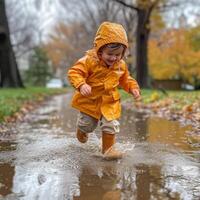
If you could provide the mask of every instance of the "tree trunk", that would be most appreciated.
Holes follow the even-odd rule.
[[[5,0],[0,0],[0,87],[23,87],[23,85],[19,72],[14,53],[12,47],[10,39],[10,34],[8,25],[8,21],[6,15],[6,13]]]
[[[140,86],[140,87],[145,88],[149,87],[148,74],[148,42],[150,30],[149,25],[149,16],[148,9],[139,9],[138,12],[138,23],[136,33],[136,58],[137,80]]]

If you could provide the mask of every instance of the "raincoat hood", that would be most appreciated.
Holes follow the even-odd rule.
[[[98,30],[97,31],[94,41],[94,47],[97,53],[102,46],[103,46],[110,43],[120,43],[128,47],[128,41],[127,37],[126,32],[122,25],[120,24],[108,22],[103,22],[100,26]]]

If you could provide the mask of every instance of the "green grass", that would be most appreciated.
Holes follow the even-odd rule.
[[[160,90],[142,89],[141,94],[143,103],[147,103],[146,104],[161,100],[163,100],[167,98],[170,98],[175,100],[175,102],[181,106],[188,105],[193,103],[196,101],[200,101],[200,90],[194,91],[174,91],[166,90],[166,93],[164,93]],[[122,90],[120,90],[120,95],[121,93],[122,100],[124,100],[132,96],[129,94]]]
[[[66,88],[62,89],[54,89],[30,87],[29,88],[23,89],[0,89],[0,122],[2,122],[3,121],[5,117],[10,116],[19,111],[22,106],[27,102],[32,101],[38,101],[44,99],[44,98],[55,94],[66,93]],[[175,104],[171,106],[175,106],[177,108],[181,108],[185,105],[189,105],[195,102],[200,102],[200,91],[166,91],[168,95],[165,95],[162,91],[158,90],[143,89],[141,92],[142,92],[142,102],[146,104],[151,103],[169,98],[173,99],[175,103]],[[122,100],[133,97],[131,95],[122,90],[120,90],[120,95],[121,93]]]
[[[19,111],[22,106],[27,102],[34,101],[38,101],[43,99],[46,97],[57,94],[64,93],[66,92],[66,89],[53,89],[38,87],[39,88],[33,87],[28,87],[30,88],[20,89],[0,89],[0,122],[2,122],[6,116],[11,116],[18,111]]]
[[[157,91],[157,90],[143,89],[141,91],[141,95],[143,99],[149,98],[152,94],[153,93]],[[124,100],[131,97],[133,96],[129,94],[128,93],[121,89],[119,90],[121,95],[122,100]]]

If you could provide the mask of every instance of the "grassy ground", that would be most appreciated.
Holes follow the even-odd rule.
[[[171,91],[149,90],[142,90],[142,98],[141,102],[136,102],[135,105],[138,108],[140,108],[153,111],[155,113],[162,113],[163,117],[166,117],[170,119],[182,119],[191,121],[200,131],[200,90],[198,91]],[[122,95],[122,99],[126,99],[130,96],[123,91],[120,91],[121,95]]]
[[[4,121],[6,117],[11,116],[16,113],[26,104],[31,104],[31,102],[38,102],[43,100],[47,97],[53,95],[62,93],[66,92],[66,89],[56,89],[42,88],[30,87],[32,88],[20,89],[0,89],[0,122]]]
[[[174,99],[177,104],[177,106],[180,105],[180,107],[191,104],[197,101],[200,101],[200,90],[198,91],[165,91],[155,90],[145,89],[141,91],[142,101],[144,104],[148,104],[164,100],[169,99]],[[122,99],[126,99],[131,96],[122,90],[120,90],[120,91],[122,98]]]
[[[159,90],[142,90],[142,103],[139,105],[141,106],[156,110],[165,107],[169,110],[177,112],[188,113],[192,112],[196,114],[191,116],[199,119],[200,99],[200,91],[168,91],[164,92]],[[66,89],[57,89],[37,88],[33,88],[19,89],[0,89],[0,122],[4,121],[8,116],[11,116],[20,111],[24,106],[29,107],[26,105],[31,105],[32,102],[38,102],[43,100],[47,97],[56,94],[62,93],[66,93]],[[123,100],[128,98],[132,97],[121,89],[120,92]]]

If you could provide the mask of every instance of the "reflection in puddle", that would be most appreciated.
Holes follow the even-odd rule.
[[[7,151],[11,151],[16,150],[16,147],[17,143],[16,142],[4,141],[0,141],[0,152]]]
[[[7,163],[2,163],[4,164],[0,164],[0,197],[3,196],[5,196],[11,193],[12,191],[13,182],[13,178],[15,173],[15,166],[11,166],[11,164]]]
[[[15,166],[14,166],[9,163],[5,162],[1,163],[0,161],[0,197],[2,196],[6,196],[12,192],[13,182],[13,178],[15,174]],[[17,146],[17,144],[16,142],[4,141],[0,141],[0,153],[5,153],[16,150]]]
[[[126,154],[122,160],[108,162],[103,160],[100,153],[100,131],[95,134],[91,134],[87,144],[82,144],[78,143],[75,137],[76,112],[69,107],[69,96],[63,97],[56,97],[44,107],[30,114],[25,122],[17,126],[18,133],[14,142],[0,141],[0,198],[4,199],[41,200],[58,200],[63,199],[72,200],[126,200],[130,199],[145,200],[155,199],[194,200],[199,200],[200,194],[200,177],[199,154],[199,148],[192,145],[187,141],[189,136],[187,133],[192,130],[190,126],[182,126],[178,123],[159,118],[149,118],[141,113],[135,113],[131,111],[124,110],[121,121],[121,133],[119,134],[116,146]]]
[[[192,146],[188,143],[188,136],[186,133],[192,130],[191,127],[192,126],[183,126],[182,128],[178,122],[168,121],[164,119],[158,118],[150,118],[147,120],[148,128],[148,134],[147,141],[152,142],[157,142],[165,144],[170,144],[184,151],[193,150]]]

